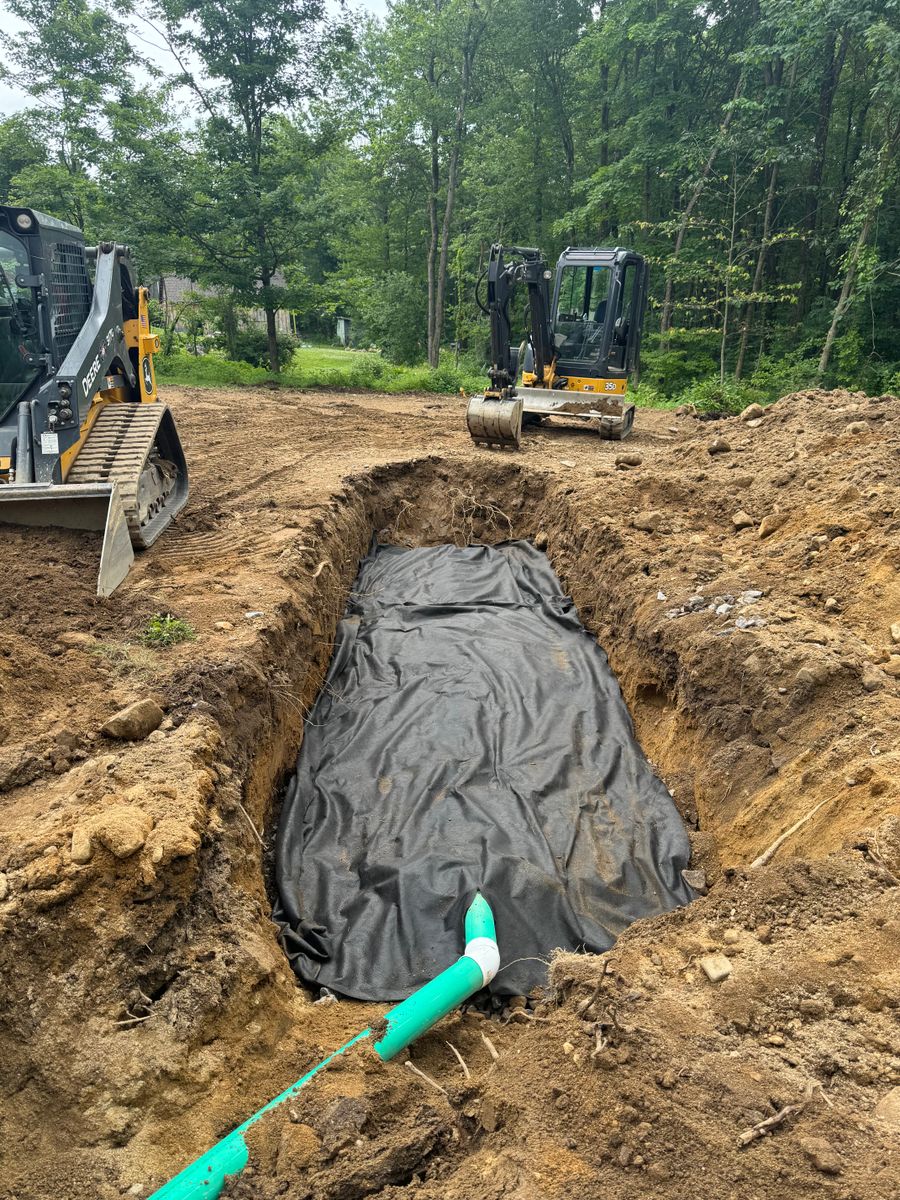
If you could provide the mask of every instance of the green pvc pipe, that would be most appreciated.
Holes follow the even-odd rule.
[[[385,1027],[373,1047],[382,1061],[388,1061],[460,1004],[492,980],[500,964],[492,909],[481,893],[477,893],[465,916],[466,945],[463,955],[452,965],[386,1014]],[[228,1176],[239,1174],[248,1163],[249,1153],[243,1134],[265,1115],[292,1097],[326,1066],[357,1043],[372,1036],[372,1028],[366,1028],[317,1064],[300,1079],[270,1101],[151,1196],[149,1200],[212,1200],[219,1196]]]

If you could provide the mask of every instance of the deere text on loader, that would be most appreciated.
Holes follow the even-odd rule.
[[[158,398],[152,358],[160,343],[150,328],[147,290],[135,285],[128,247],[110,242],[87,249],[81,230],[32,209],[0,206],[0,523],[104,531],[97,594],[108,596],[126,576],[134,558],[134,549],[150,546],[188,499],[187,469],[172,414]]]
[[[519,447],[522,425],[542,423],[548,416],[563,416],[590,425],[604,438],[619,440],[627,436],[633,426],[635,406],[624,403],[628,378],[637,376],[642,326],[648,287],[648,267],[643,257],[629,249],[568,248],[560,255],[554,277],[539,249],[492,245],[488,265],[486,302],[476,295],[479,305],[489,316],[491,343],[490,385],[483,395],[472,397],[467,408],[467,426],[474,441],[494,445]],[[528,288],[527,339],[517,350],[511,345],[510,305],[519,283]]]

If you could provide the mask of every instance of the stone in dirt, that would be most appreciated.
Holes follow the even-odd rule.
[[[165,714],[158,704],[148,697],[129,705],[115,714],[102,725],[100,731],[105,736],[122,740],[141,740],[157,729],[164,719]]]
[[[891,624],[890,629],[890,634],[891,638],[894,643],[900,643],[900,622]]]
[[[869,424],[865,421],[855,421],[847,425],[845,430],[848,435],[857,436],[869,432],[871,428]]]
[[[702,869],[683,869],[681,873],[685,883],[695,891],[701,894],[706,894],[708,888],[707,883],[706,872]]]
[[[732,515],[732,522],[736,530],[740,530],[754,526],[755,522],[753,517],[743,510],[740,510]]]
[[[711,983],[721,982],[732,973],[732,964],[728,957],[718,953],[702,957],[699,961],[700,966]]]
[[[770,536],[786,524],[788,517],[787,513],[779,511],[775,511],[765,516],[760,523],[758,531],[758,535],[760,539],[764,539]]]
[[[663,514],[658,511],[648,511],[637,514],[632,520],[632,524],[635,529],[652,533],[658,530],[663,519]]]
[[[95,637],[89,633],[74,631],[67,631],[58,635],[56,640],[60,645],[71,648],[91,648],[97,644]]]
[[[715,437],[708,447],[708,454],[715,455],[730,452],[731,448],[730,444],[723,437]]]
[[[829,1175],[837,1175],[841,1173],[843,1165],[841,1157],[830,1143],[824,1138],[812,1136],[807,1136],[800,1139],[800,1147],[813,1166],[822,1173]]]
[[[900,1130],[900,1086],[895,1086],[885,1093],[878,1101],[873,1112],[874,1117],[891,1125]]]
[[[7,875],[4,873],[0,873],[0,903],[7,898],[9,894],[9,884]]]
[[[72,861],[83,866],[90,860],[93,854],[93,846],[88,828],[78,825],[73,832],[70,853]]]
[[[616,468],[630,468],[640,466],[642,462],[642,458],[639,454],[633,453],[624,453],[616,456],[615,461]]]
[[[746,407],[740,414],[740,420],[743,422],[757,421],[765,415],[765,411],[760,404],[755,403]]]

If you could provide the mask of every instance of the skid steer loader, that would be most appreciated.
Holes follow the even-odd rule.
[[[643,318],[647,300],[648,270],[645,258],[628,249],[568,248],[560,256],[554,277],[539,249],[494,245],[483,278],[487,280],[486,303],[476,291],[476,299],[490,320],[491,352],[490,385],[482,395],[471,398],[467,410],[467,426],[474,441],[492,445],[519,447],[523,424],[541,424],[549,416],[562,416],[590,425],[604,438],[619,440],[627,436],[633,427],[635,407],[624,402],[629,376],[637,376]],[[527,338],[519,349],[512,348],[510,305],[518,284],[524,284],[528,291]]]
[[[0,206],[0,523],[104,531],[97,594],[106,597],[124,580],[134,559],[134,549],[150,546],[185,503],[188,495],[187,469],[172,414],[158,398],[152,358],[160,343],[150,329],[147,289],[135,286],[128,247],[110,242],[87,249],[80,229],[28,208]]]

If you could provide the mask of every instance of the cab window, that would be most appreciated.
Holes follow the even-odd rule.
[[[29,288],[20,288],[16,283],[16,274],[30,271],[26,249],[19,240],[7,232],[0,232],[0,420],[18,402],[39,373],[39,367],[28,362],[28,358],[39,353],[36,317],[33,295]]]
[[[560,360],[595,361],[599,353],[606,321],[611,272],[607,266],[568,266],[563,268],[557,307],[554,319],[554,332]]]

